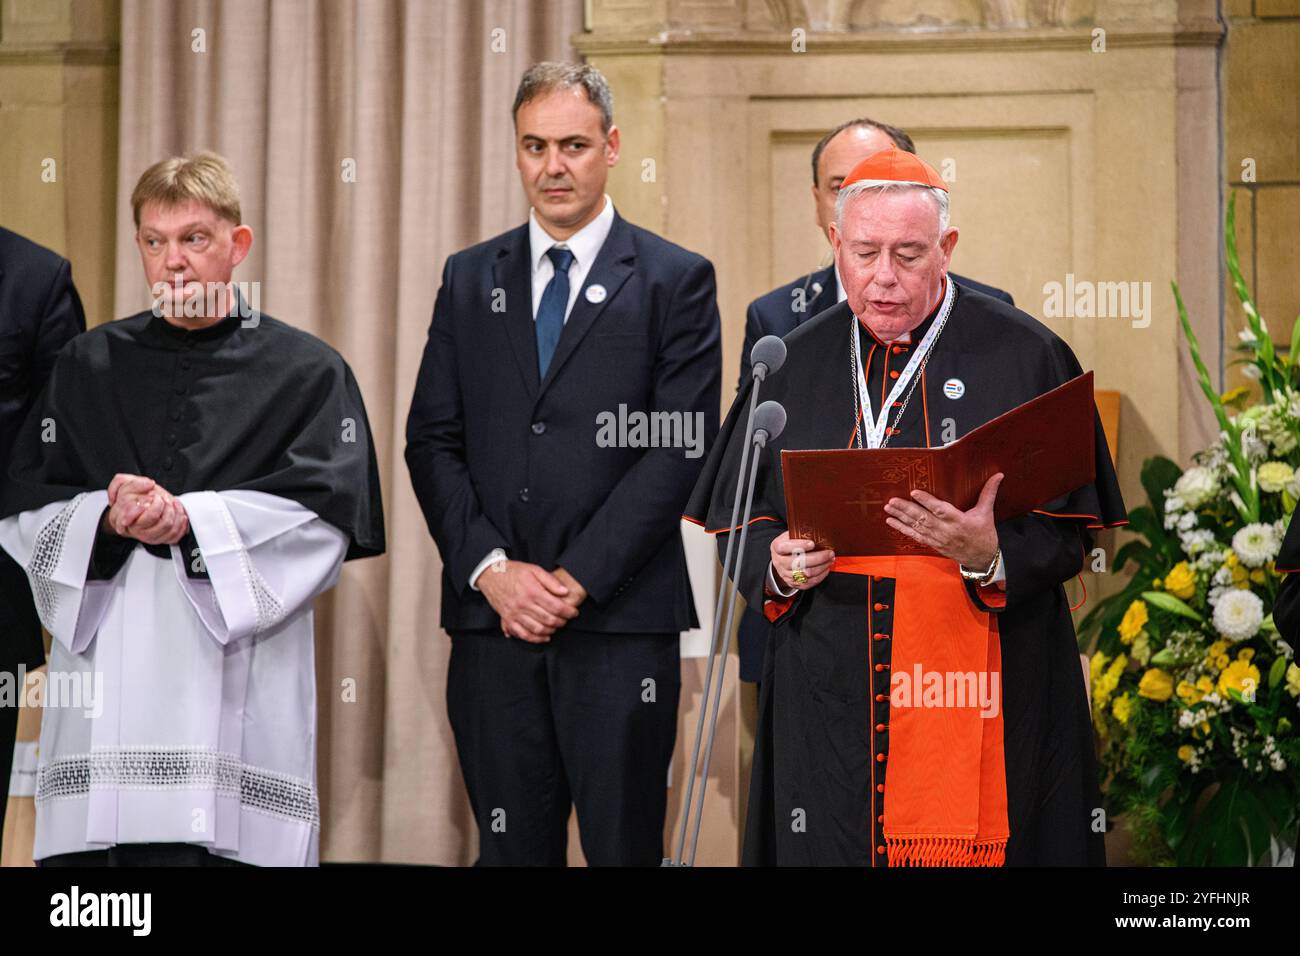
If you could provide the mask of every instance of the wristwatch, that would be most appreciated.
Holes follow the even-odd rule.
[[[978,586],[985,586],[990,583],[998,567],[1001,557],[1001,552],[999,547],[986,571],[970,570],[959,563],[959,571],[963,579],[974,582]]]

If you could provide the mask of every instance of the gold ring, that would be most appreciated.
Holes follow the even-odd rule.
[[[801,585],[806,584],[808,579],[806,573],[801,569],[797,569],[792,572],[792,580],[797,584]]]

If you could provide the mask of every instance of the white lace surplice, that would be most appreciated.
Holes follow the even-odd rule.
[[[108,492],[98,491],[0,520],[0,545],[27,569],[42,621],[54,638],[39,749],[35,858],[138,842],[197,843],[222,856],[260,865],[317,865],[319,818],[315,768],[316,699],[312,601],[336,583],[348,543],[347,535],[294,501],[256,491],[198,492],[181,495],[210,580],[188,578],[184,562],[199,560],[173,545],[170,563],[136,547],[112,581],[86,581],[87,567]],[[103,687],[95,700],[55,700],[57,686]]]

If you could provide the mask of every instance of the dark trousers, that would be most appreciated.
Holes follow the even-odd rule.
[[[480,835],[480,865],[565,865],[570,804],[576,807],[582,849],[590,865],[659,865],[662,861],[668,773],[675,740],[680,682],[680,655],[678,634],[611,634],[562,629],[543,645],[505,637],[499,630],[453,632],[446,699],[461,766]]]
[[[201,846],[183,843],[141,843],[137,844],[119,844],[106,849],[53,855],[37,861],[37,866],[58,867],[97,867],[250,866],[246,863],[217,856]]]

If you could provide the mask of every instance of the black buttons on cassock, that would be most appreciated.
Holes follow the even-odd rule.
[[[527,488],[524,488],[519,491],[518,496],[520,501],[525,503],[529,501],[529,494]]]
[[[531,429],[534,434],[539,435],[543,434],[546,430],[546,423],[539,421],[531,424]]]

